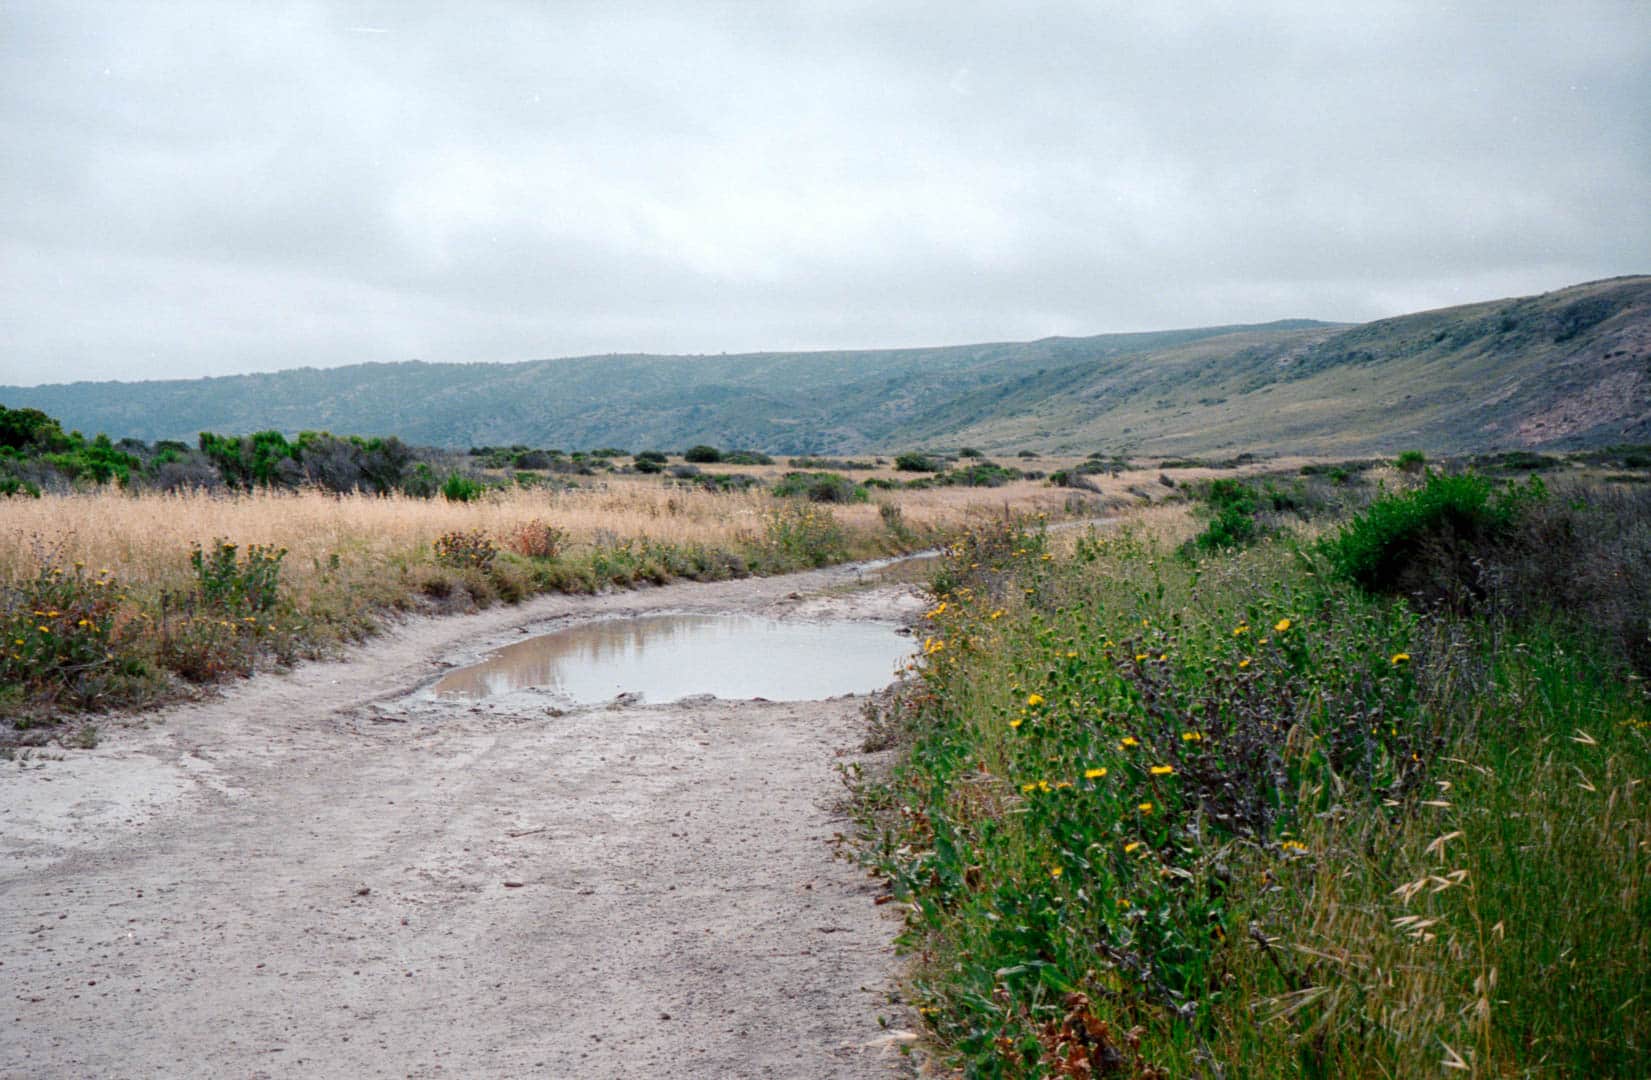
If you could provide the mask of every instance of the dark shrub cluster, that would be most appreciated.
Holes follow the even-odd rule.
[[[866,488],[837,473],[829,472],[788,472],[774,486],[772,490],[775,495],[783,497],[801,497],[817,503],[845,503],[864,502],[868,497]]]

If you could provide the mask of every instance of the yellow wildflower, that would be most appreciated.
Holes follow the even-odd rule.
[[[1154,805],[1151,801],[1139,803],[1136,810],[1144,814],[1148,814],[1153,813]]]
[[[1034,782],[1029,782],[1021,785],[1021,791],[1024,793],[1029,793],[1036,789],[1038,783]]]
[[[1131,854],[1144,845],[1141,841],[1132,841],[1125,844],[1123,849],[1125,854]]]
[[[1084,777],[1091,780],[1105,777],[1108,771],[1105,767],[1087,769],[1084,774]]]
[[[1138,741],[1133,736],[1126,736],[1121,740],[1119,744],[1121,748],[1131,748],[1139,745]]]
[[[1250,628],[1248,624],[1241,624],[1233,630],[1234,636],[1239,636],[1249,632]]]
[[[1292,625],[1292,621],[1288,618],[1283,618],[1274,624],[1274,630],[1279,633],[1283,633],[1289,630]]]
[[[1027,705],[1030,707],[1036,707],[1045,704],[1045,699],[1041,694],[1033,693],[1027,697]]]
[[[1411,656],[1406,652],[1400,652],[1393,655],[1391,662],[1394,666],[1410,662]]]
[[[1005,613],[1004,609],[999,608],[991,612],[989,616],[989,620],[996,620],[1003,616]]]
[[[1190,731],[1182,733],[1181,737],[1183,741],[1188,742],[1202,741],[1203,736],[1200,732]]]
[[[1242,670],[1250,666],[1251,662],[1251,658],[1244,658],[1239,662],[1238,667]]]
[[[1175,771],[1173,766],[1167,765],[1152,766],[1149,770],[1150,774],[1156,776],[1172,775]]]
[[[1016,717],[1009,722],[1012,729],[1018,729],[1024,721],[1024,718],[1020,717]]]
[[[1135,660],[1138,662],[1144,661],[1148,659],[1148,654],[1144,653],[1137,653],[1135,656]]]
[[[1051,877],[1056,879],[1060,878],[1063,872],[1062,868],[1059,866],[1053,866],[1049,872]]]

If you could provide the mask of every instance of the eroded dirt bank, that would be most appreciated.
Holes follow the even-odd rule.
[[[849,593],[861,572],[840,568],[783,578],[673,587],[592,598],[550,597],[469,617],[412,620],[341,661],[253,679],[213,701],[105,727],[102,746],[51,760],[0,764],[0,1074],[8,1076],[891,1076],[901,1069],[893,1038],[877,1022],[887,1015],[893,918],[872,903],[873,884],[831,852],[840,794],[832,760],[859,743],[861,698],[802,703],[711,701],[553,712],[533,693],[453,706],[407,696],[449,663],[570,619],[663,609],[899,619],[922,605],[912,590],[890,585]]]

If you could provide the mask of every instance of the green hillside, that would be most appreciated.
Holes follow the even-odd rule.
[[[148,439],[192,439],[198,431],[311,430],[397,435],[410,442],[452,447],[514,443],[560,447],[680,447],[701,441],[787,453],[850,453],[920,443],[1185,454],[1233,448],[1355,453],[1415,445],[1440,450],[1593,445],[1651,438],[1651,277],[1630,277],[1582,285],[1534,297],[1468,305],[1348,327],[1310,321],[923,349],[704,356],[613,355],[500,364],[372,364],[206,379],[0,388],[0,404],[43,409],[73,428]]]

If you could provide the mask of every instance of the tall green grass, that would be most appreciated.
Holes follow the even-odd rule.
[[[880,721],[905,739],[904,759],[887,783],[863,787],[867,855],[909,907],[902,943],[912,956],[911,993],[938,1048],[971,1075],[1350,1077],[1642,1075],[1651,1037],[1651,818],[1640,782],[1651,773],[1644,693],[1636,682],[1600,678],[1592,645],[1547,626],[1422,613],[1344,581],[1325,558],[1285,540],[1193,561],[1132,535],[1087,538],[1059,557],[1038,538],[1000,528],[956,545],[939,571],[920,672]]]

